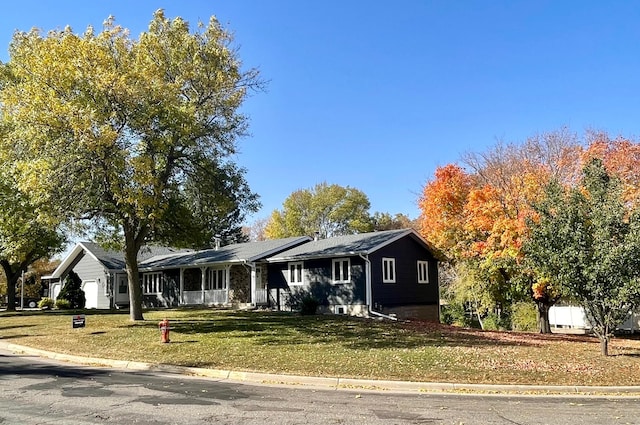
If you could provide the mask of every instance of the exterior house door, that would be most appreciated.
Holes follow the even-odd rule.
[[[116,276],[115,300],[115,304],[129,304],[128,284],[128,280],[127,275],[120,274]]]

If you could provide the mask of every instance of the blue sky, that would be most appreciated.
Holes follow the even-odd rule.
[[[458,161],[463,152],[481,152],[498,141],[519,142],[535,134],[567,126],[578,135],[591,128],[629,137],[638,136],[640,123],[637,102],[640,91],[640,3],[629,1],[593,2],[585,0],[543,1],[456,1],[452,0],[346,1],[243,0],[173,1],[22,1],[5,3],[0,17],[0,60],[7,61],[7,48],[14,30],[63,28],[67,24],[80,33],[91,23],[97,30],[110,14],[135,37],[146,28],[155,10],[162,7],[169,17],[181,16],[193,25],[214,15],[234,34],[245,67],[258,67],[269,84],[266,92],[251,96],[242,109],[251,117],[250,136],[240,141],[239,163],[246,168],[249,184],[261,197],[263,209],[249,220],[267,217],[292,192],[324,181],[357,188],[368,194],[373,212],[404,213],[413,218],[418,217],[417,196],[437,166]]]

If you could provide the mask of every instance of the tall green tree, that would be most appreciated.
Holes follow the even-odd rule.
[[[397,213],[394,215],[384,212],[376,212],[370,217],[374,232],[375,231],[380,231],[411,228],[419,228],[418,223],[413,221],[407,216],[401,213]]]
[[[3,147],[23,163],[21,185],[35,194],[52,194],[60,214],[94,222],[118,237],[124,250],[129,284],[131,320],[142,320],[142,290],[139,279],[137,256],[142,245],[155,240],[172,241],[170,223],[181,223],[184,227],[175,231],[177,243],[202,241],[202,233],[183,231],[203,228],[189,219],[195,217],[193,197],[212,189],[222,191],[223,197],[240,202],[243,197],[252,198],[245,184],[217,185],[201,177],[206,169],[213,175],[233,180],[243,176],[243,169],[235,168],[228,175],[238,138],[246,133],[247,119],[239,110],[250,90],[261,89],[263,84],[256,69],[244,70],[230,35],[214,17],[193,32],[182,18],[168,19],[160,9],[155,13],[147,31],[134,40],[127,31],[108,19],[102,32],[97,33],[90,27],[80,36],[68,28],[43,35],[37,30],[16,33],[10,45],[10,59],[4,68],[4,86],[0,94],[3,118],[13,130]],[[189,233],[194,239],[184,240]]]
[[[538,275],[556,283],[583,307],[594,332],[601,340],[601,354],[608,355],[609,341],[616,327],[623,322],[640,302],[640,210],[629,210],[624,201],[622,186],[619,180],[610,176],[599,159],[594,159],[585,166],[580,186],[567,190],[555,179],[546,188],[544,197],[535,207],[536,217],[530,221],[531,235],[524,247],[530,266]]]
[[[265,229],[265,235],[269,238],[277,238],[306,235],[312,237],[316,235],[322,238],[364,232],[372,230],[372,225],[369,214],[370,203],[368,197],[361,191],[357,189],[323,182],[310,189],[304,189],[293,192],[284,202],[282,210],[274,210]]]
[[[6,279],[7,287],[7,310],[14,311],[16,298],[16,286],[23,272],[27,271],[28,267],[39,259],[45,259],[60,251],[65,241],[64,235],[59,231],[60,223],[46,214],[43,210],[44,206],[37,203],[27,194],[19,191],[15,182],[9,171],[7,162],[3,162],[0,172],[0,263]]]

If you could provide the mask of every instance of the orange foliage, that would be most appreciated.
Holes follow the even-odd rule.
[[[456,251],[456,247],[460,241],[464,221],[463,216],[464,207],[473,184],[473,180],[463,169],[456,165],[449,164],[443,167],[438,167],[435,172],[435,179],[427,183],[419,200],[419,205],[421,212],[419,219],[420,230],[423,236],[446,254],[451,255]]]
[[[604,133],[592,133],[588,135],[589,145],[585,150],[575,136],[564,129],[557,132],[544,134],[530,139],[521,145],[506,145],[499,143],[492,149],[481,154],[466,154],[464,161],[474,173],[467,173],[461,167],[452,164],[436,169],[434,180],[428,182],[419,201],[421,212],[419,220],[422,235],[453,259],[478,259],[490,266],[493,261],[505,258],[520,260],[522,253],[521,249],[528,232],[525,219],[534,215],[531,205],[541,200],[546,185],[553,178],[570,187],[578,182],[583,166],[593,157],[601,158],[610,173],[619,177],[623,182],[626,198],[630,205],[640,205],[640,144],[621,138],[612,140]],[[535,299],[553,298],[553,289],[547,281],[541,280],[533,284],[532,291]]]
[[[605,132],[592,135],[593,139],[587,149],[583,152],[582,163],[585,164],[592,158],[597,158],[602,159],[608,172],[621,180],[623,185],[625,200],[632,205],[640,205],[640,144],[624,138],[618,138],[612,141]]]

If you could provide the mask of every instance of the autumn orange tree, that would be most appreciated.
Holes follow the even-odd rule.
[[[620,180],[623,191],[623,196],[629,207],[640,205],[640,144],[629,139],[621,137],[612,140],[606,132],[590,132],[587,136],[589,139],[588,147],[582,152],[581,159],[581,165],[585,165],[593,159],[598,159],[602,160],[608,173]]]
[[[435,178],[426,184],[419,202],[421,211],[420,226],[423,236],[444,252],[465,276],[458,276],[451,291],[458,300],[472,301],[482,325],[481,315],[493,312],[500,314],[514,302],[532,297],[538,307],[540,331],[549,333],[548,308],[558,299],[559,293],[552,285],[543,285],[535,272],[522,266],[522,244],[527,235],[526,219],[531,213],[531,203],[539,197],[546,182],[552,177],[567,181],[573,179],[575,163],[580,154],[577,138],[565,129],[531,138],[521,145],[498,143],[486,152],[466,154],[462,159],[469,173],[459,166],[452,164],[436,169]]]

